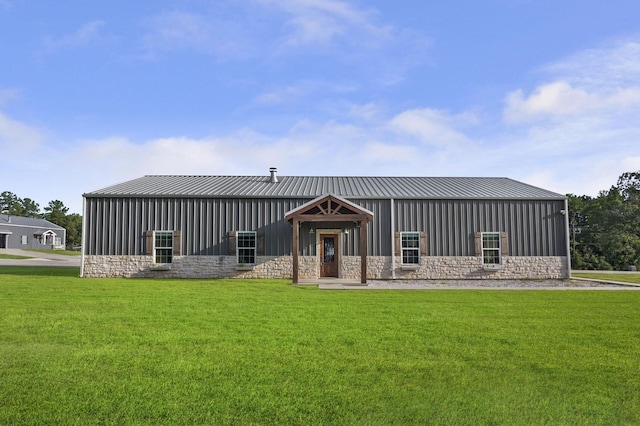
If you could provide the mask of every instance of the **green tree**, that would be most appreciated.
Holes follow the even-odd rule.
[[[33,200],[29,198],[25,198],[21,200],[22,202],[22,216],[29,217],[41,217],[39,204]]]
[[[44,208],[45,212],[43,216],[47,220],[57,225],[64,227],[66,226],[66,216],[69,209],[65,206],[63,202],[59,200],[54,200],[49,202],[48,206]]]
[[[22,200],[13,193],[9,191],[5,191],[0,194],[0,211],[6,214],[20,216],[22,215]]]
[[[65,228],[67,232],[66,237],[66,244],[69,249],[82,244],[82,216],[74,213],[66,216],[66,223]]]
[[[601,191],[596,198],[585,196],[568,195],[570,215],[571,249],[572,265],[577,269],[612,269],[625,270],[633,265],[640,266],[640,171],[624,173],[620,176],[616,185],[607,190]]]

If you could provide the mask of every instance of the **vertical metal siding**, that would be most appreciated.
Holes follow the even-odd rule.
[[[147,230],[181,230],[183,237],[183,255],[228,255],[228,232],[240,230],[254,230],[264,233],[265,255],[291,255],[291,225],[283,219],[286,212],[299,206],[309,200],[287,199],[268,200],[264,199],[199,199],[145,198],[87,198],[87,218],[87,255],[131,255],[144,253],[144,235]]]
[[[390,256],[392,239],[390,217],[391,217],[390,200],[355,199],[351,201],[355,204],[360,206],[370,211],[374,214],[373,222],[368,224],[367,233],[367,251],[370,256]],[[352,222],[327,222],[317,226],[332,229],[339,228],[349,230],[348,234],[344,235],[343,255],[350,256],[356,256],[360,254],[360,229]]]
[[[559,256],[566,255],[563,245],[565,241],[563,224],[564,219],[561,213],[563,201],[558,200],[423,200],[395,200],[395,228],[397,232],[408,231],[426,232],[428,234],[429,254],[436,256],[465,256],[474,255],[475,248],[473,239],[475,232],[491,231],[508,233],[509,253],[515,256]]]
[[[284,220],[285,213],[305,203],[308,199],[138,198],[104,198],[88,197],[86,201],[86,235],[87,255],[131,255],[144,253],[144,235],[147,230],[163,230],[180,229],[183,233],[183,255],[224,255],[228,253],[228,232],[236,230],[254,230],[264,234],[265,255],[291,255],[291,225]],[[560,211],[564,208],[564,200],[401,200],[395,199],[395,230],[424,232],[428,233],[429,256],[461,256],[474,255],[474,233],[484,231],[508,232],[509,254],[517,256],[547,256],[566,255],[566,237],[563,217]],[[390,200],[356,199],[353,202],[374,213],[374,221],[368,225],[368,253],[373,256],[390,256],[392,243]],[[327,222],[315,224],[316,228],[348,228],[350,232],[343,237],[343,254],[359,256],[359,229],[352,223]],[[303,255],[315,255],[315,235],[309,233],[309,224],[303,224],[301,231],[301,246]]]

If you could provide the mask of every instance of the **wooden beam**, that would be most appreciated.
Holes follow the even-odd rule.
[[[293,216],[293,220],[297,220],[301,222],[360,222],[365,223],[373,219],[366,215],[360,214],[343,214],[323,215],[303,214]]]
[[[298,284],[299,278],[299,255],[298,257],[299,251],[299,222],[296,218],[293,221],[293,239],[292,243],[293,257],[293,284]]]
[[[364,222],[360,222],[360,243],[361,265],[361,283],[366,285],[367,281],[367,225],[366,221],[362,221]]]

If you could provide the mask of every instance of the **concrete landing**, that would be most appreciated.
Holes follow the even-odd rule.
[[[368,284],[363,284],[358,280],[335,278],[320,278],[318,279],[300,279],[297,285],[317,285],[319,289],[332,289],[336,290],[343,289],[366,289]]]

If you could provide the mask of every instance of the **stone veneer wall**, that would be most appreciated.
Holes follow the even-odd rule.
[[[291,256],[259,256],[256,266],[244,268],[237,265],[235,256],[187,256],[175,257],[171,267],[163,269],[154,267],[151,256],[85,256],[83,276],[88,277],[155,277],[178,278],[292,278],[293,260]],[[503,257],[502,269],[491,271],[484,271],[480,257],[446,257],[422,256],[419,268],[402,270],[400,258],[396,256],[396,279],[563,279],[569,277],[565,257]],[[369,256],[367,260],[367,279],[391,279],[391,257]],[[341,278],[360,280],[360,256],[341,256]],[[300,278],[319,278],[319,262],[316,256],[299,256]]]
[[[569,278],[569,274],[566,257],[561,256],[513,257],[504,256],[502,268],[497,270],[484,270],[481,257],[472,256],[450,257],[422,256],[419,267],[403,269],[400,258],[396,256],[396,279],[562,279]],[[391,279],[391,257],[378,257],[370,256],[367,260],[367,279]],[[342,278],[360,279],[360,256],[344,256],[342,260]]]
[[[292,256],[259,256],[255,266],[242,267],[237,264],[235,256],[180,256],[174,257],[172,265],[153,266],[153,256],[110,256],[85,256],[83,277],[153,277],[176,278],[277,278],[292,279],[293,261]],[[316,257],[301,256],[299,259],[300,263],[300,278],[316,278],[319,273],[319,266]]]

